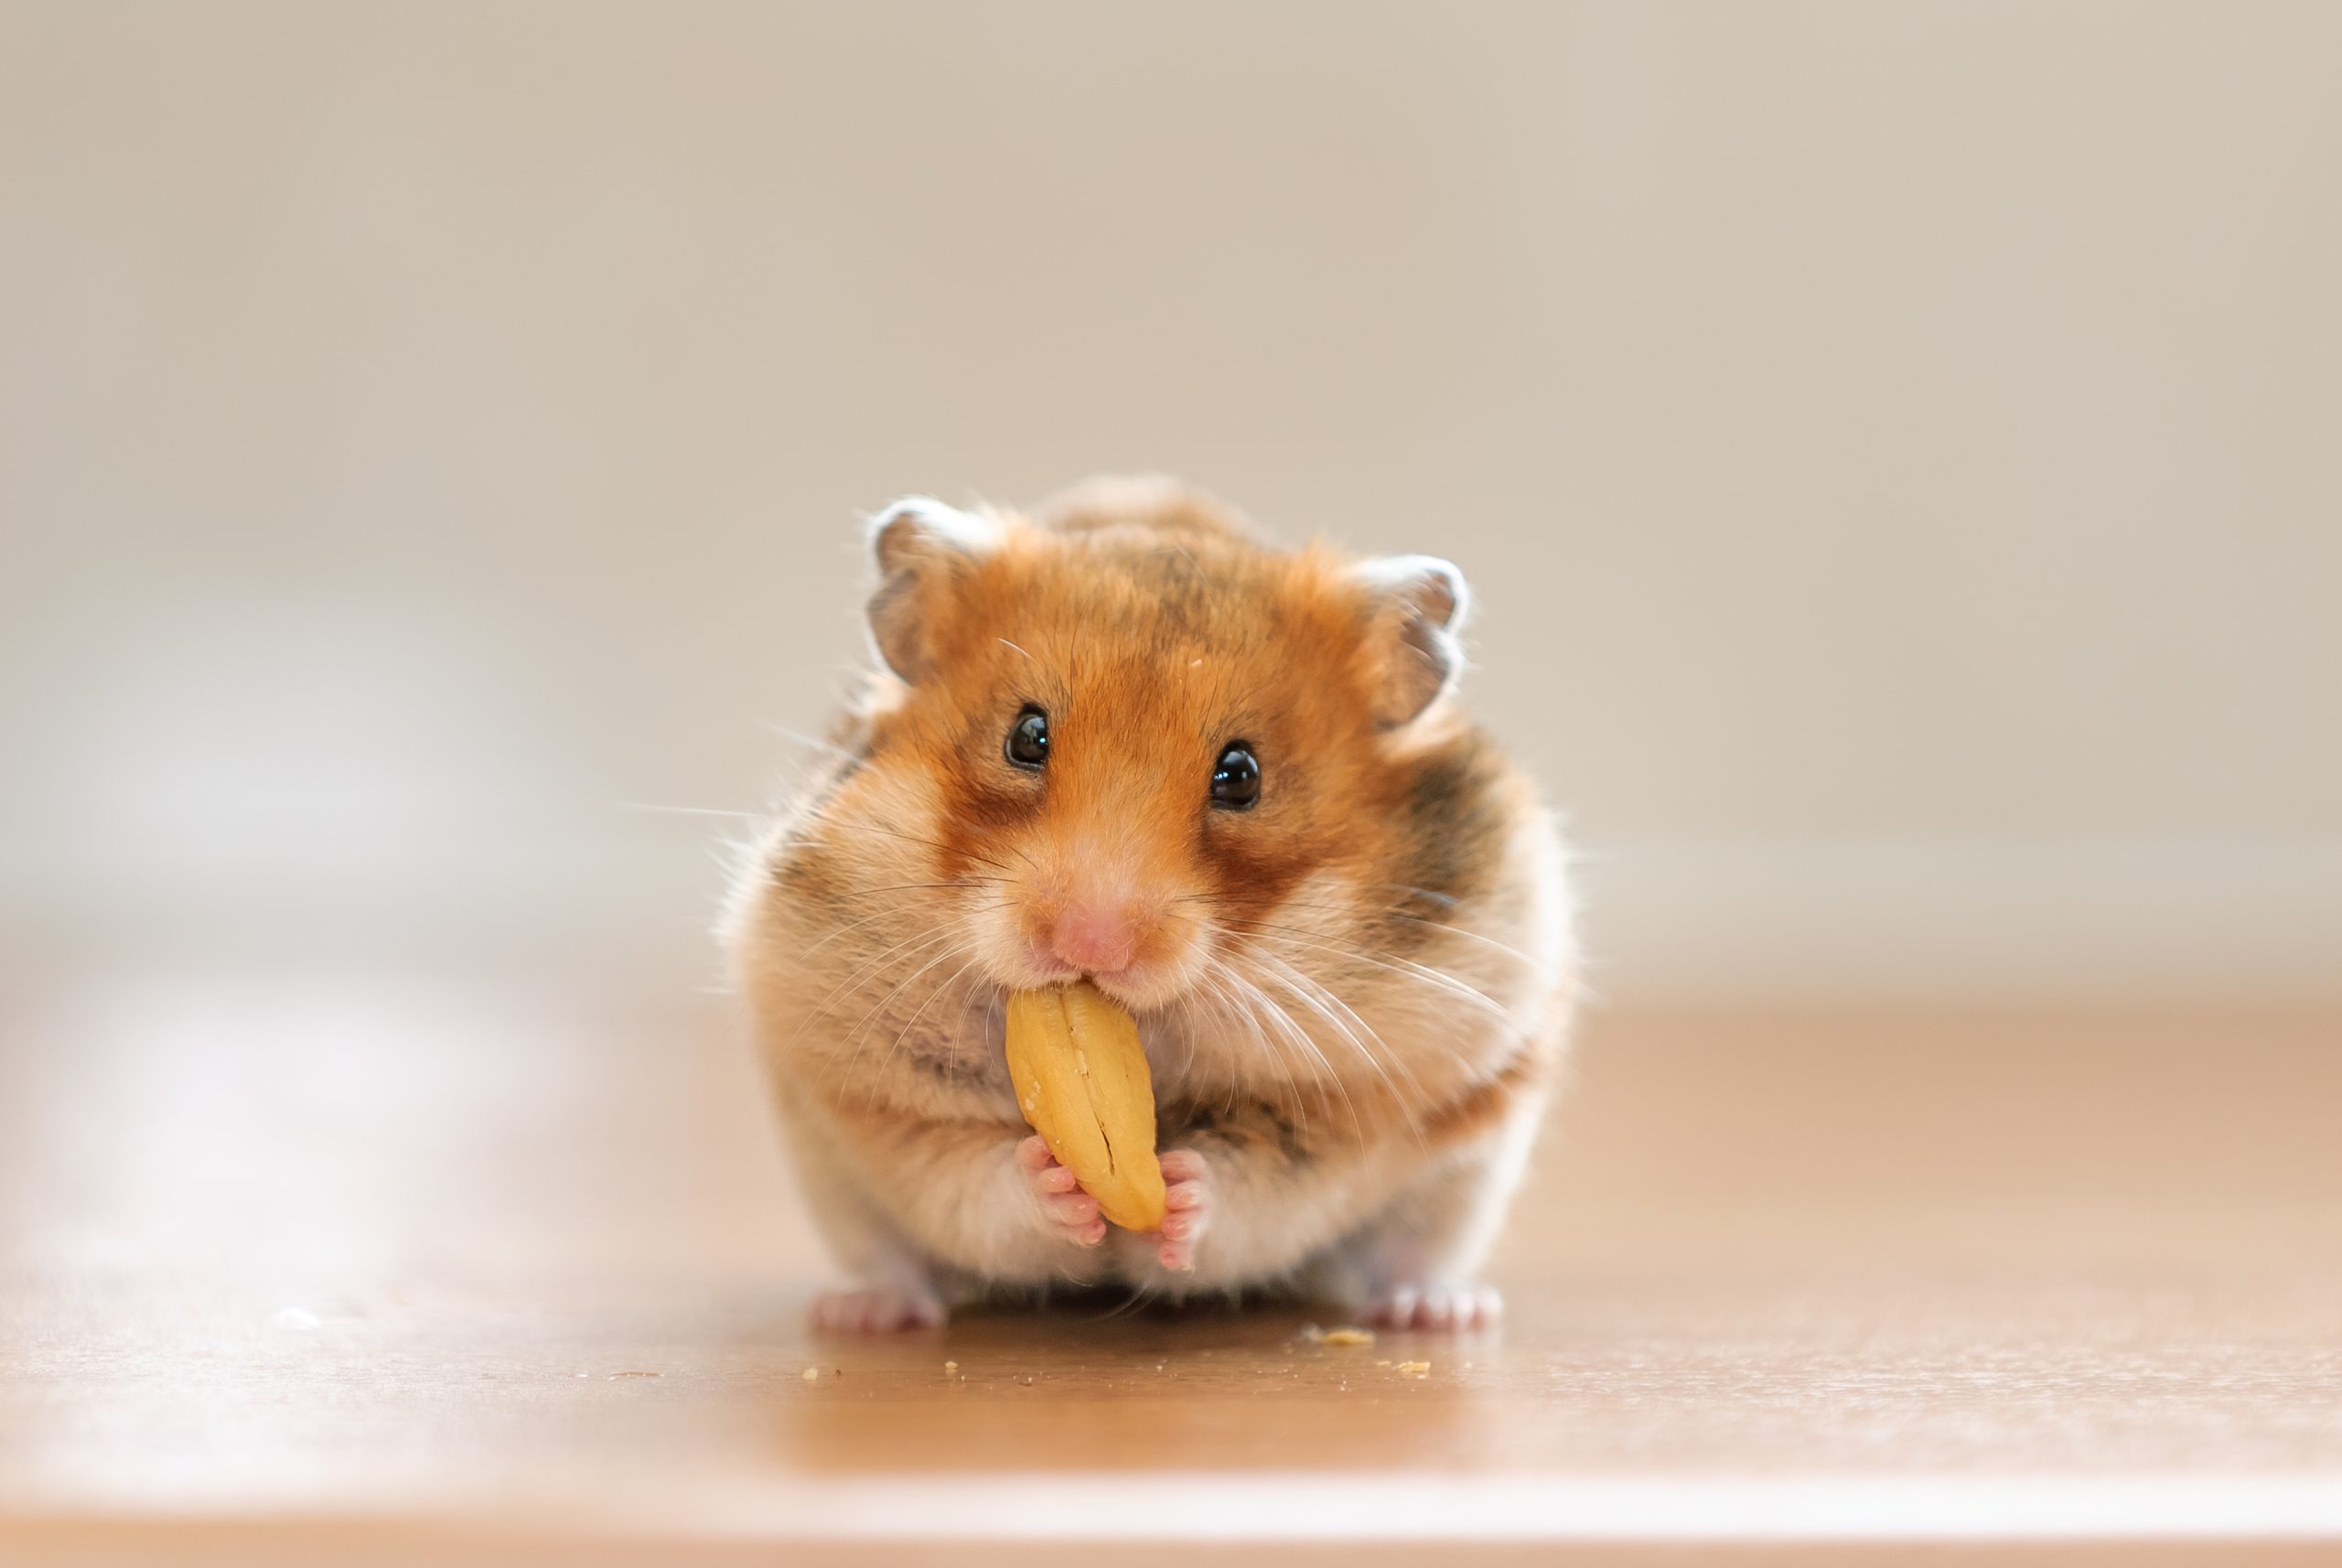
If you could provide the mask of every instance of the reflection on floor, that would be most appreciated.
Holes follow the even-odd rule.
[[[1588,1552],[1644,1544],[1922,1538],[2012,1552],[2021,1541],[2158,1537],[2223,1559],[2342,1540],[2342,1025],[2335,1015],[1596,1015],[1502,1260],[1513,1316],[1500,1335],[1338,1348],[1309,1338],[1305,1311],[992,1315],[888,1342],[815,1341],[800,1326],[822,1263],[789,1187],[743,1033],[727,1012],[393,982],[210,978],[19,987],[0,1028],[0,1544],[84,1562],[203,1547],[228,1560],[451,1550],[449,1541],[711,1562],[780,1543],[972,1550],[1043,1531],[1061,1541],[1573,1542]]]

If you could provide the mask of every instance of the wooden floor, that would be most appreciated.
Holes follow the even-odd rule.
[[[1904,1561],[1915,1541],[1958,1560],[2221,1562],[2342,1560],[2342,1019],[2330,1015],[1596,1015],[1499,1269],[1514,1313],[1500,1335],[1315,1344],[1305,1312],[1162,1314],[1093,1304],[876,1342],[810,1339],[800,1316],[822,1264],[789,1187],[742,1034],[724,1006],[403,980],[209,976],[16,984],[0,1016],[0,1562],[769,1561],[776,1547],[852,1561],[1170,1561],[1229,1541],[1276,1561],[1446,1561],[1468,1546],[1490,1561]]]

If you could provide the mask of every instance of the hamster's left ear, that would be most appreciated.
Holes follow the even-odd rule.
[[[1469,610],[1470,592],[1460,570],[1449,561],[1431,556],[1411,555],[1369,560],[1351,569],[1369,594],[1370,654],[1375,660],[1375,719],[1387,730],[1406,725],[1432,707],[1454,686],[1465,661],[1459,635]]]
[[[905,682],[916,684],[932,670],[928,633],[940,595],[947,594],[968,567],[997,547],[1000,526],[990,517],[965,511],[928,498],[915,497],[897,501],[870,519],[869,541],[879,585],[866,607],[868,625],[874,649],[886,666]]]

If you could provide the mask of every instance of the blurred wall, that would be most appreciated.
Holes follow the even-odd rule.
[[[776,784],[859,652],[856,513],[906,490],[1015,500],[1097,469],[1171,469],[1225,492],[1280,532],[1455,555],[1481,590],[1473,696],[1567,806],[1584,844],[1597,984],[1617,999],[2337,995],[2342,983],[2342,8],[2328,5],[101,5],[0,0],[0,908],[19,954],[65,941],[153,954],[233,942],[629,958],[653,981],[700,979],[721,820],[629,807],[755,808]]]

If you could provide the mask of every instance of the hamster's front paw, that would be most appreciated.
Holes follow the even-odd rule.
[[[1105,1236],[1106,1225],[1096,1199],[1080,1189],[1073,1173],[1056,1160],[1044,1139],[1037,1135],[1026,1138],[1016,1148],[1016,1161],[1041,1207],[1044,1221],[1072,1244],[1085,1248],[1097,1246]]]
[[[863,1288],[824,1292],[816,1298],[810,1312],[811,1320],[815,1329],[836,1333],[889,1333],[906,1329],[938,1327],[945,1321],[945,1308],[934,1294],[908,1289]]]
[[[1377,1293],[1359,1315],[1360,1323],[1378,1327],[1456,1332],[1491,1326],[1502,1316],[1501,1296],[1494,1286],[1472,1283],[1419,1283],[1397,1284]]]
[[[1156,1235],[1158,1261],[1166,1270],[1191,1273],[1195,1266],[1194,1248],[1208,1228],[1212,1213],[1209,1197],[1209,1168],[1202,1155],[1191,1150],[1175,1150],[1161,1155],[1160,1165],[1166,1183],[1166,1217]]]

